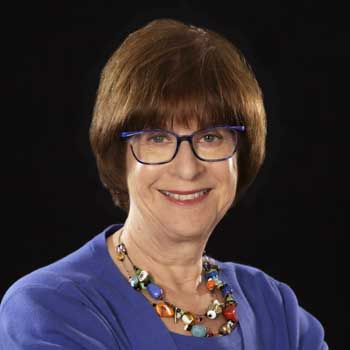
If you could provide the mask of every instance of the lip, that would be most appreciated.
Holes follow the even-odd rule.
[[[201,191],[208,190],[209,190],[210,192],[211,188],[200,188],[200,189],[184,191],[174,190],[160,190],[158,191],[163,191],[170,192],[175,194],[184,195],[196,193]]]
[[[159,191],[168,201],[183,207],[184,206],[189,206],[197,204],[205,200],[208,196],[211,191],[211,189],[206,189],[209,191],[200,197],[189,200],[178,200],[169,196],[168,196],[160,191]],[[194,191],[166,191],[178,194],[189,194],[201,191],[202,190],[198,190]]]

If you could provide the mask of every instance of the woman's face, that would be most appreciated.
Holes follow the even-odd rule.
[[[129,145],[127,151],[127,181],[130,199],[130,205],[129,218],[137,220],[140,224],[147,224],[183,237],[184,239],[211,232],[230,207],[235,197],[237,181],[237,152],[228,160],[216,162],[207,162],[199,160],[192,152],[189,142],[184,141],[181,145],[176,156],[171,162],[160,165],[147,165],[139,163],[133,156]],[[195,199],[186,201],[184,197],[176,198],[168,196],[161,191],[173,192],[187,191],[196,192],[204,189],[211,189],[208,193]],[[197,130],[196,124],[192,124],[190,129],[175,124],[172,131],[180,135],[190,134]]]

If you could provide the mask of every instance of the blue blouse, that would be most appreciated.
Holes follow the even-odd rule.
[[[178,334],[168,330],[147,299],[140,293],[132,288],[111,259],[106,244],[106,238],[120,228],[124,224],[112,224],[76,251],[49,265],[38,269],[23,277],[10,286],[0,303],[0,350],[49,350],[53,349],[86,350],[125,350],[129,349],[176,350],[264,350],[324,350],[328,349],[324,339],[324,331],[318,320],[299,306],[294,293],[287,285],[276,280],[256,268],[230,262],[215,261],[220,267],[223,280],[230,284],[238,304],[237,309],[239,324],[231,334],[222,337],[200,338]]]

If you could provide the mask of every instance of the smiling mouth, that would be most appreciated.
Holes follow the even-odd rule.
[[[201,197],[207,194],[212,189],[204,189],[197,192],[192,193],[188,194],[183,194],[175,193],[167,191],[159,190],[162,193],[168,197],[172,198],[179,201],[188,201],[196,199]]]

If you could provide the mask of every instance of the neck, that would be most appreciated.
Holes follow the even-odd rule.
[[[172,294],[180,293],[189,296],[203,293],[202,272],[202,257],[210,232],[196,235],[191,237],[181,236],[162,227],[162,229],[157,229],[157,225],[143,224],[135,224],[128,218],[123,227],[118,234],[121,234],[121,241],[125,244],[129,256],[135,265],[149,272],[157,283]],[[128,269],[132,270],[128,260],[123,263],[128,264]],[[115,237],[115,246],[120,238]]]

